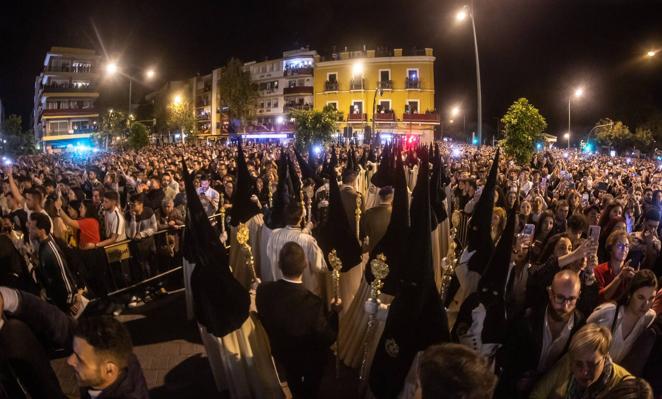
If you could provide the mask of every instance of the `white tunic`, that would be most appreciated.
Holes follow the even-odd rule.
[[[270,261],[272,274],[276,280],[282,278],[282,274],[278,266],[278,260],[280,251],[287,242],[294,242],[300,245],[303,249],[309,266],[304,270],[302,278],[304,287],[321,298],[325,298],[325,292],[326,284],[324,279],[327,268],[323,253],[317,244],[315,238],[296,227],[288,226],[284,228],[274,230],[267,244],[267,255]]]

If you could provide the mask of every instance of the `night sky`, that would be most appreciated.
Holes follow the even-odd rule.
[[[8,112],[21,114],[27,127],[32,108],[34,80],[49,46],[83,46],[103,52],[93,26],[97,28],[106,51],[125,65],[140,67],[153,65],[158,69],[160,83],[206,73],[235,56],[245,61],[279,57],[282,51],[307,45],[326,55],[333,49],[385,46],[392,48],[433,47],[436,55],[436,88],[442,114],[447,116],[451,105],[459,102],[467,112],[467,126],[475,123],[475,77],[473,45],[470,24],[456,24],[454,14],[464,2],[452,0],[427,0],[337,1],[333,0],[229,1],[89,1],[3,2],[0,9],[0,96]],[[526,96],[548,120],[550,133],[557,134],[567,129],[567,99],[574,86],[581,84],[585,87],[585,97],[573,105],[573,130],[588,129],[601,117],[609,116],[623,120],[633,128],[655,112],[662,112],[662,51],[654,60],[642,57],[650,49],[662,49],[662,0],[476,0],[476,21],[479,44],[483,89],[484,123],[494,126],[515,98]],[[127,82],[119,81],[106,83],[104,103],[126,102]]]

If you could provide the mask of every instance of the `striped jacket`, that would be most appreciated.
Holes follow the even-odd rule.
[[[37,276],[40,283],[44,289],[48,300],[56,305],[64,311],[68,311],[69,307],[73,304],[77,290],[76,282],[70,270],[63,253],[50,234],[46,239],[41,241],[39,247],[39,266],[37,269]]]

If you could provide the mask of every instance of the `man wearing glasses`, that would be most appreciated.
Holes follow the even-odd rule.
[[[568,269],[557,272],[547,290],[548,294],[548,304],[540,309],[532,309],[532,312],[515,323],[509,339],[500,353],[502,359],[503,371],[497,390],[499,397],[526,398],[538,378],[547,371],[566,353],[571,337],[585,322],[585,317],[575,308],[580,294],[581,282],[577,273]]]

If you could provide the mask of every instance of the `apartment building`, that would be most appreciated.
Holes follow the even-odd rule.
[[[52,47],[47,53],[43,61],[42,70],[35,80],[34,91],[33,128],[37,144],[44,150],[64,148],[77,145],[92,145],[91,137],[97,128],[99,112],[95,105],[99,95],[97,88],[100,75],[98,68],[100,59],[94,50],[64,47]]]
[[[371,135],[372,129],[384,136],[393,135],[404,135],[416,137],[423,141],[432,141],[434,136],[434,127],[439,125],[439,117],[435,105],[434,66],[435,59],[432,48],[406,51],[397,48],[392,50],[382,49],[338,52],[326,57],[319,57],[315,64],[314,87],[314,104],[316,110],[321,110],[328,105],[338,110],[341,116],[338,122],[338,131],[344,134],[361,138],[365,135]]]

